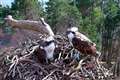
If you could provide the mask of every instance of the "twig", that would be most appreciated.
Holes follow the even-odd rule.
[[[45,80],[50,76],[57,71],[62,71],[57,69],[55,70],[52,71],[52,72],[42,79],[43,80]]]

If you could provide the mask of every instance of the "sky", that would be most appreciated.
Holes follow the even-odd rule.
[[[13,0],[0,0],[0,4],[2,4],[4,6],[8,5],[11,6],[11,2],[15,1]],[[47,2],[49,0],[43,0],[43,1]],[[40,1],[42,0],[38,0]]]
[[[11,6],[11,2],[15,1],[13,0],[0,0],[0,2],[3,6],[7,5]]]

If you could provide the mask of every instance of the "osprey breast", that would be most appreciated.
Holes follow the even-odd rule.
[[[48,46],[44,47],[45,53],[46,51],[46,56],[48,59],[52,59],[54,54],[55,46],[55,44],[53,43],[49,44]]]

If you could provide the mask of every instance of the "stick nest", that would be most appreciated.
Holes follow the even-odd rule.
[[[39,63],[34,55],[34,53],[31,54],[32,51],[34,46],[39,45],[42,43],[42,36],[39,41],[35,40],[29,40],[23,44],[22,42],[22,46],[18,48],[12,48],[12,50],[1,52],[4,53],[0,55],[1,57],[2,55],[1,61],[1,65],[0,67],[1,73],[0,73],[2,76],[0,80],[104,80],[109,79],[107,80],[112,80],[111,75],[112,77],[112,73],[107,69],[103,67],[100,63],[93,59],[93,57],[89,56],[79,55],[81,54],[77,51],[73,49],[68,40],[64,37],[57,35],[55,38],[58,45],[58,50],[56,50],[56,52],[58,55],[58,56],[54,61],[49,64],[44,65]],[[25,56],[28,55],[30,56]]]

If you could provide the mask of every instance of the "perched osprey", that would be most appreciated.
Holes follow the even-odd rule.
[[[35,50],[34,53],[36,56],[37,57],[38,57],[39,62],[44,64],[45,63],[49,63],[50,60],[51,62],[54,58],[54,51],[56,46],[55,43],[54,38],[52,36],[48,37],[46,40],[45,38],[43,44],[38,46]]]
[[[96,44],[94,43],[88,38],[84,35],[82,33],[78,32],[78,28],[77,27],[73,27],[69,29],[68,29],[66,33],[67,33],[67,36],[70,42],[73,46],[73,47],[82,53],[87,55],[91,55],[95,56],[97,51],[96,48]]]

